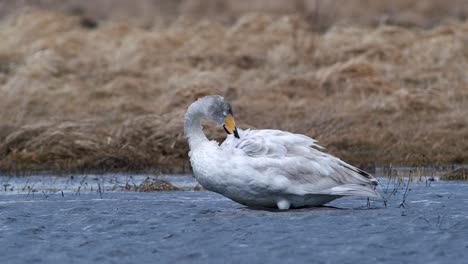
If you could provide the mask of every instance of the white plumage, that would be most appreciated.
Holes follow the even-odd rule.
[[[221,194],[239,203],[250,206],[275,207],[282,209],[287,209],[291,207],[318,206],[340,197],[350,195],[356,196],[381,197],[375,190],[377,183],[376,179],[369,174],[344,162],[333,156],[320,151],[321,147],[311,138],[303,135],[277,130],[237,130],[233,127],[225,128],[227,132],[231,133],[221,145],[214,141],[209,141],[203,133],[200,121],[204,117],[224,125],[228,116],[232,115],[231,106],[220,96],[207,96],[196,101],[189,108],[185,116],[184,130],[190,146],[190,160],[195,177],[204,188]]]

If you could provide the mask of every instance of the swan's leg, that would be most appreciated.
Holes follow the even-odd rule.
[[[278,209],[283,210],[287,210],[289,209],[291,204],[290,203],[287,199],[281,198],[280,197],[277,201],[277,205]]]

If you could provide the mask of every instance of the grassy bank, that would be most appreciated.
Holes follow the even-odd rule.
[[[182,121],[184,111],[193,100],[206,94],[220,94],[230,98],[239,128],[277,128],[313,136],[333,154],[361,167],[377,164],[405,164],[410,165],[468,163],[468,23],[455,21],[426,28],[379,25],[351,26],[338,24],[321,33],[316,30],[308,17],[301,15],[271,15],[253,14],[241,15],[229,23],[219,23],[208,20],[178,19],[149,29],[108,20],[92,27],[80,17],[33,9],[28,9],[5,17],[0,23],[0,160],[0,170],[72,170],[138,170],[150,168],[177,169],[187,168],[187,146],[183,137]],[[225,135],[222,129],[207,125],[209,136],[220,139]]]

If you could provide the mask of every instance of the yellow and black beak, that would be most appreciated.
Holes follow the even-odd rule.
[[[232,115],[228,114],[225,118],[225,121],[223,127],[227,134],[235,134],[233,135],[237,138],[240,138],[236,127],[235,124],[234,118]]]

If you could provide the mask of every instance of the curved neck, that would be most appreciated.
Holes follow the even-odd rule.
[[[188,141],[190,149],[194,148],[200,143],[209,141],[203,132],[201,123],[201,119],[206,116],[204,107],[200,100],[195,101],[197,102],[192,103],[185,114],[184,119],[184,134]]]

